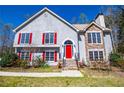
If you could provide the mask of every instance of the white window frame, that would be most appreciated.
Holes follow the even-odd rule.
[[[98,59],[100,59],[100,55],[99,52],[102,51],[103,53],[103,60],[105,56],[104,54],[104,50],[102,49],[89,49],[88,52],[89,61],[90,59],[89,51],[92,51],[93,53],[93,60],[95,60],[95,56],[94,51],[98,51]]]
[[[29,44],[30,40],[30,33],[25,33],[21,33],[21,44]],[[26,38],[27,40],[26,35],[29,34],[28,43],[26,43]],[[24,43],[22,43],[22,35],[24,34]]]
[[[50,55],[51,57],[50,52],[53,52],[54,54],[55,50],[46,50],[45,53],[45,59],[46,59],[46,52],[49,52],[49,60],[46,60],[46,61],[50,62],[54,62],[54,60],[52,61],[50,59]]]
[[[54,32],[46,32],[45,35],[45,39],[44,37],[45,43],[46,44],[50,45],[49,44],[54,44],[54,36]],[[46,34],[49,34],[49,43],[46,43]],[[53,42],[51,43],[50,42],[50,38],[51,40],[50,35],[53,34]]]
[[[22,58],[22,52],[24,53],[24,57],[23,60],[27,60],[31,59],[30,58],[30,52],[28,51],[22,51],[21,53],[21,60]],[[27,53],[29,53],[29,58],[27,59],[26,58]]]
[[[88,42],[88,40],[86,41],[90,44],[98,44],[102,44],[102,40],[101,32],[99,31],[88,31],[87,34],[87,40],[88,38],[88,33],[91,33],[91,43]],[[97,33],[101,34],[100,35],[100,38],[101,42],[99,43],[98,42],[97,37]],[[93,43],[93,33],[95,33],[96,43]]]

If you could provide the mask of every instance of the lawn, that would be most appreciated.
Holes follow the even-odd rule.
[[[85,76],[83,77],[45,77],[41,78],[31,77],[12,77],[0,76],[0,87],[90,87],[88,86],[95,87],[124,87],[124,78],[115,73],[115,71],[110,71],[109,73],[106,71],[100,71],[100,72],[96,70],[92,70],[87,68],[82,68],[84,69],[80,69],[81,73]],[[50,68],[31,68],[24,70],[27,72],[49,72],[60,71],[60,69]],[[7,68],[4,68],[0,70],[3,71],[18,71],[18,72],[20,71],[19,68],[15,68],[11,69]]]
[[[96,87],[119,87],[119,86],[123,87],[124,85],[124,78],[99,78],[83,77],[59,77],[41,78],[21,77],[7,77],[3,76],[3,78],[1,75],[0,80],[0,86],[3,87],[89,87],[87,86]]]
[[[26,69],[19,67],[3,67],[5,68],[0,68],[0,71],[15,72],[60,72],[61,70],[62,69],[58,69],[57,67],[43,67],[45,68],[41,67],[35,68],[31,67]]]

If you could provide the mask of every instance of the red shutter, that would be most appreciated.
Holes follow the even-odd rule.
[[[54,44],[57,44],[57,33],[55,31],[54,36]]]
[[[18,40],[18,44],[20,44],[21,38],[21,33],[19,33]]]
[[[32,53],[30,53],[30,56],[29,61],[32,61]]]
[[[19,51],[18,56],[20,60],[21,57],[21,53]]]
[[[45,51],[43,51],[42,58],[44,62],[45,60]]]
[[[29,42],[30,45],[32,42],[32,33],[30,33]]]
[[[55,51],[54,54],[54,61],[57,62],[57,51]]]
[[[45,33],[43,33],[42,38],[42,44],[44,44],[45,40]]]

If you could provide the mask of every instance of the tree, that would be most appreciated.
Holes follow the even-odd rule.
[[[116,52],[123,53],[124,55],[124,7],[122,6],[111,6],[109,7],[108,7],[106,11],[104,13],[106,14],[105,18],[106,26],[111,29],[112,29],[112,39],[114,43],[115,49],[118,50],[114,52]]]
[[[88,23],[88,19],[86,15],[83,13],[79,13],[81,14],[77,17],[73,17],[72,20],[72,22],[70,23],[75,24],[84,24]]]
[[[118,47],[118,52],[124,54],[124,7],[119,7],[120,10],[118,18],[119,18],[119,25],[118,23],[119,31],[118,38],[119,42]]]
[[[0,36],[0,55],[2,55],[5,51],[10,50],[11,52],[12,49],[13,39],[14,35],[13,37],[14,33],[12,31],[13,27],[12,24],[8,24],[7,22],[7,24],[1,23]]]
[[[118,13],[119,13],[118,6],[101,6],[101,10],[100,10],[103,14],[104,12],[105,17],[105,21],[106,27],[111,29],[112,30],[111,35],[112,42],[115,53],[116,52],[118,45],[118,22],[119,24]]]
[[[87,16],[83,13],[81,13],[79,17],[79,22],[82,24],[84,24],[88,22]]]

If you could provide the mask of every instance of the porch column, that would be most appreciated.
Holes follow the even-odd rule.
[[[76,49],[75,50],[75,45],[73,45],[73,54],[72,59],[75,59]]]

